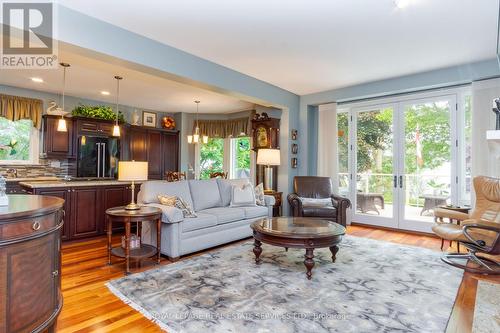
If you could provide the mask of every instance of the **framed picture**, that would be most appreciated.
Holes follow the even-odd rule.
[[[298,162],[297,157],[296,159],[295,157],[291,159],[291,167],[293,168],[297,168]]]
[[[292,144],[291,149],[292,154],[297,154],[298,152],[298,144],[294,144],[296,143]]]
[[[143,126],[152,127],[156,127],[157,121],[157,114],[153,112],[143,111],[143,119],[142,124]]]
[[[294,129],[292,129],[291,132],[291,139],[293,140],[297,140],[298,134],[298,130]]]

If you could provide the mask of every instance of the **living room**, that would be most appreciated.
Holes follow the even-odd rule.
[[[0,332],[119,332],[386,332],[497,332],[500,328],[500,260],[500,130],[499,1],[427,0],[240,2],[190,0],[181,3],[93,1],[2,1],[2,47],[0,73],[0,268]]]

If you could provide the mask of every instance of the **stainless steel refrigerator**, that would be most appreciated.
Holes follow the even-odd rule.
[[[118,170],[118,163],[120,155],[119,144],[119,140],[116,138],[112,138],[93,136],[80,136],[78,139],[77,175],[79,177],[106,178],[116,178]]]

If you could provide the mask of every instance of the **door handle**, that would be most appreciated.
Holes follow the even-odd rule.
[[[395,174],[393,177],[393,187],[396,188],[397,188],[397,177]]]
[[[400,188],[403,188],[403,176],[400,175],[399,178],[399,182]]]
[[[102,159],[101,164],[102,162],[102,177],[103,177],[107,176],[105,174],[105,149],[106,151],[105,147],[106,145],[105,143],[101,143],[102,147],[101,146]]]
[[[100,168],[101,162],[100,160],[101,156],[100,149],[101,151],[100,146],[101,148],[100,143],[96,143],[98,152],[97,153],[97,177],[100,177]]]

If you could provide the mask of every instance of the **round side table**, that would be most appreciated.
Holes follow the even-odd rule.
[[[108,265],[111,265],[111,255],[123,258],[125,258],[126,264],[126,275],[130,274],[129,264],[130,258],[135,259],[140,259],[152,257],[157,255],[157,264],[160,264],[161,244],[161,219],[162,213],[161,209],[154,207],[142,207],[138,210],[125,210],[124,206],[117,207],[106,209],[108,245]],[[137,227],[137,231],[139,238],[141,235],[141,229],[139,224],[144,221],[157,222],[157,246],[155,247],[151,245],[141,243],[140,248],[130,249],[131,223],[138,223]],[[113,248],[111,243],[112,233],[112,223],[125,223],[125,249],[120,246]]]

